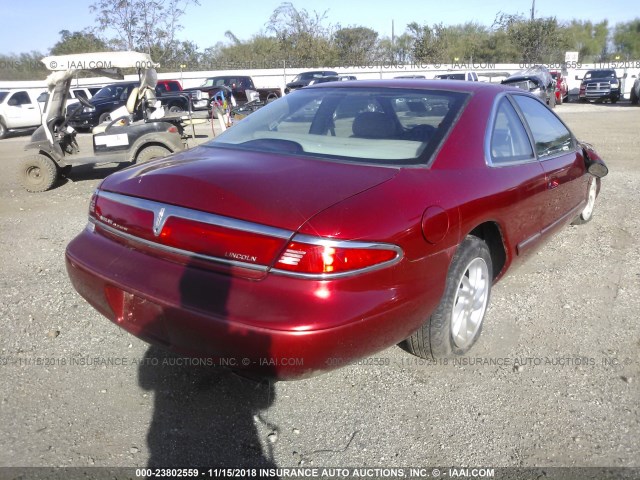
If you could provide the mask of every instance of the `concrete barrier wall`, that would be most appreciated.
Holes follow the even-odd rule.
[[[389,79],[404,75],[424,75],[428,80],[442,73],[471,70],[476,71],[481,81],[498,83],[511,74],[534,64],[492,64],[488,63],[468,64],[419,64],[401,65],[381,63],[376,65],[356,67],[321,67],[317,69],[327,69],[336,71],[339,75],[353,75],[360,79]],[[241,69],[159,73],[159,79],[176,79],[181,81],[184,88],[196,87],[202,84],[207,77],[226,75],[250,75],[258,88],[279,88],[283,90],[286,83],[290,81],[299,73],[317,68],[298,68],[294,69],[283,68],[279,69]],[[634,81],[640,74],[640,61],[605,62],[594,64],[579,64],[574,68],[565,69],[570,95],[577,95],[581,79],[587,70],[599,68],[614,68],[621,79],[624,95],[627,99]],[[0,81],[0,88],[19,88],[43,90],[46,86],[44,79],[29,81]],[[79,78],[74,82],[74,86],[99,86],[115,82],[111,79],[106,77],[97,77],[93,78]],[[546,66],[551,70],[561,70],[565,64],[551,64]],[[137,75],[127,75],[124,80],[137,80]]]

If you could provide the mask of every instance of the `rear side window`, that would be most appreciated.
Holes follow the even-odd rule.
[[[516,111],[507,98],[503,98],[499,104],[493,126],[490,147],[492,164],[504,164],[531,160],[535,158],[531,144],[525,128],[522,123]]]
[[[545,106],[535,99],[520,95],[514,96],[516,102],[520,108],[534,138],[536,152],[539,158],[542,159],[567,152],[573,148],[573,144],[572,135],[562,122]]]

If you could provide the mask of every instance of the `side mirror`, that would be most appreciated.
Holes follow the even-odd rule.
[[[577,74],[575,77],[575,80],[581,80]]]
[[[587,169],[588,173],[596,177],[601,178],[608,174],[608,169],[602,160],[593,162],[589,165]]]
[[[587,168],[587,172],[592,175],[598,178],[602,178],[608,174],[608,168],[603,160],[599,156],[595,151],[591,145],[583,142],[579,142],[580,146],[582,147],[585,164]]]

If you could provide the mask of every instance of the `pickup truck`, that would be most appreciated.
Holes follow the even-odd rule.
[[[41,124],[42,112],[37,99],[39,92],[25,89],[2,89],[0,92],[0,139],[5,138],[9,132],[23,130],[37,127]]]
[[[620,81],[617,77],[615,70],[611,69],[597,69],[587,71],[582,79],[579,91],[579,100],[585,102],[594,100],[599,101],[608,100],[612,103],[616,103],[621,97]]]
[[[268,103],[282,96],[282,91],[278,88],[256,88],[251,76],[242,76],[234,75],[232,76],[219,76],[207,78],[201,86],[197,87],[184,89],[183,92],[191,95],[193,103],[193,108],[196,110],[209,108],[209,100],[224,87],[230,88],[237,103],[241,105],[248,101],[246,90],[256,91],[259,96],[259,100],[265,103]]]

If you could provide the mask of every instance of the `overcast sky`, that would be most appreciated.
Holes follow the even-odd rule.
[[[392,20],[394,20],[396,35],[401,34],[409,22],[456,24],[473,21],[490,26],[498,12],[530,14],[531,0],[454,0],[450,1],[432,0],[393,2],[386,0],[330,0],[315,2],[294,0],[293,4],[299,9],[304,8],[311,12],[327,13],[327,23],[349,26],[363,26],[371,28],[383,36],[391,36]],[[95,25],[94,17],[89,11],[92,0],[66,0],[62,2],[47,0],[0,0],[0,53],[19,53],[37,50],[45,54],[60,39],[59,30],[77,31]],[[194,41],[201,50],[225,40],[224,31],[231,30],[240,40],[246,40],[263,29],[271,14],[282,2],[278,0],[239,0],[224,2],[201,0],[201,6],[190,6],[181,21],[184,28],[179,35],[180,39]],[[628,21],[640,16],[637,0],[611,0],[604,2],[595,2],[587,0],[535,0],[536,16],[556,16],[557,20],[586,19],[597,22],[608,18],[610,25]]]

